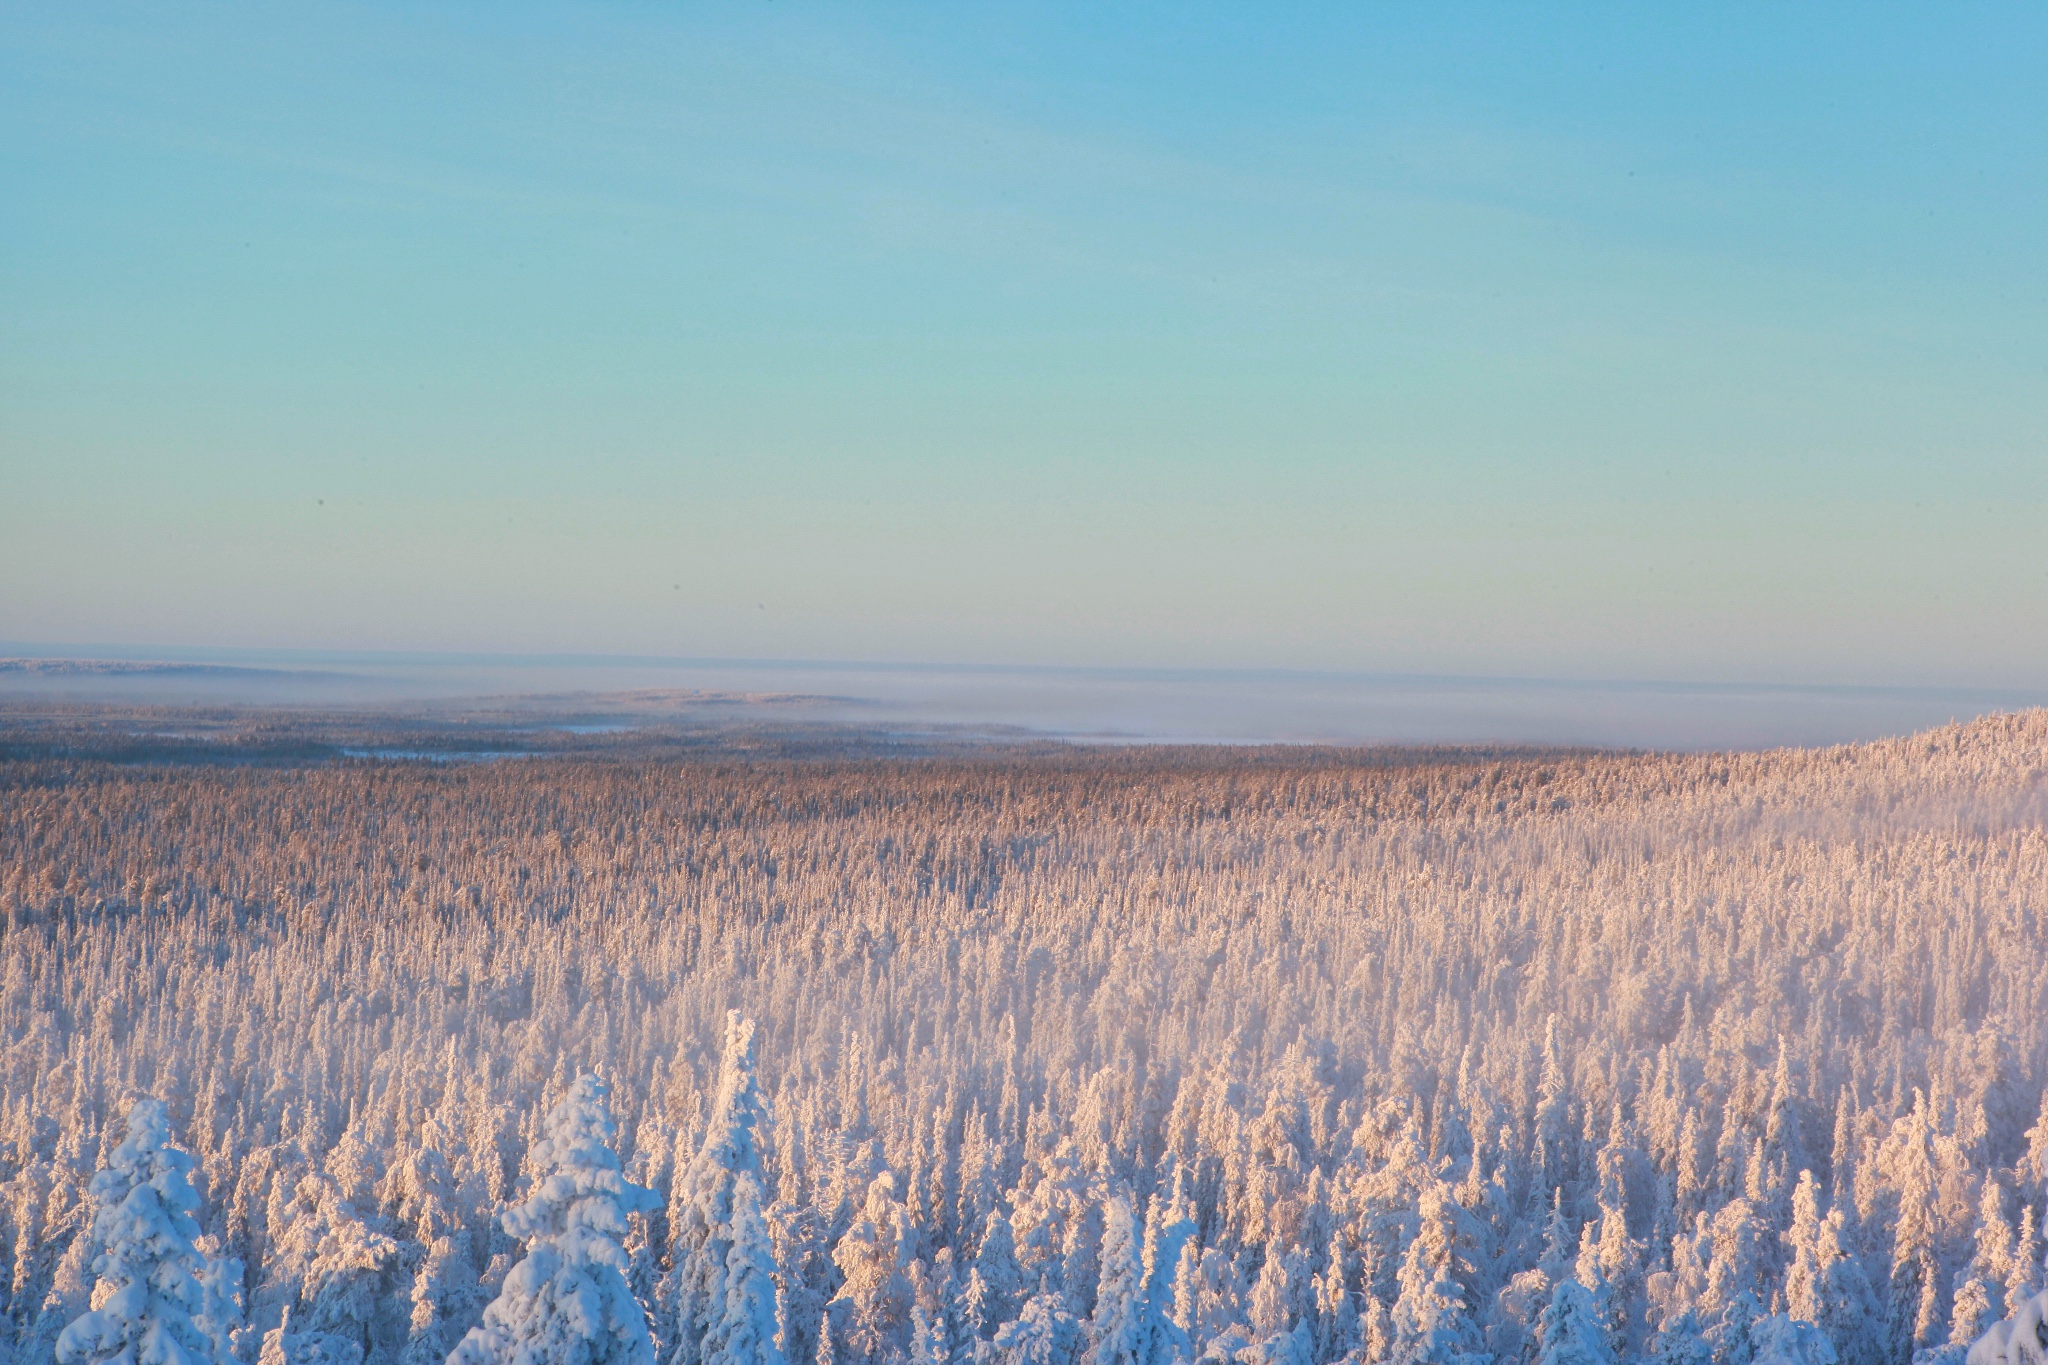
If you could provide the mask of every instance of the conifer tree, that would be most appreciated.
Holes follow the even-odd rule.
[[[1738,1304],[1745,1305],[1740,1311],[1754,1316],[1758,1285],[1757,1220],[1755,1206],[1746,1197],[1737,1197],[1721,1208],[1711,1221],[1706,1283],[1698,1305],[1701,1317],[1711,1330]]]
[[[1323,1362],[1347,1357],[1361,1345],[1359,1315],[1348,1282],[1348,1250],[1340,1233],[1331,1236],[1324,1273],[1314,1282],[1317,1325],[1316,1357]]]
[[[130,1107],[124,1139],[91,1183],[94,1216],[89,1237],[98,1251],[92,1262],[96,1305],[67,1326],[55,1345],[59,1365],[205,1365],[218,1359],[217,1345],[195,1320],[205,1313],[206,1297],[199,1279],[204,1266],[193,1244],[199,1200],[190,1183],[193,1158],[170,1144],[169,1123],[162,1103],[146,1097]]]
[[[942,1317],[927,1312],[921,1303],[912,1307],[910,1365],[949,1365],[951,1358],[948,1336]]]
[[[1821,1225],[1818,1203],[1818,1187],[1810,1171],[1802,1170],[1792,1201],[1792,1221],[1783,1238],[1788,1254],[1784,1291],[1786,1307],[1793,1318],[1818,1324],[1823,1321],[1822,1292],[1823,1268],[1819,1262]]]
[[[1835,1207],[1820,1223],[1815,1245],[1817,1325],[1827,1333],[1843,1365],[1879,1365],[1885,1358],[1884,1320],[1873,1289],[1858,1259],[1851,1252],[1847,1221],[1843,1210]]]
[[[1539,1331],[1538,1365],[1613,1365],[1615,1358],[1609,1339],[1610,1335],[1593,1293],[1576,1279],[1565,1279],[1556,1286],[1549,1304],[1543,1311]]]
[[[392,1166],[380,1188],[382,1206],[398,1228],[409,1234],[413,1271],[409,1294],[410,1310],[402,1365],[437,1365],[476,1322],[487,1299],[478,1278],[472,1241],[461,1213],[454,1174],[442,1149],[447,1137],[438,1123],[429,1123],[428,1139]]]
[[[1073,1360],[1080,1336],[1079,1325],[1069,1311],[1059,1291],[1042,1281],[1038,1292],[1025,1303],[1017,1318],[999,1330],[993,1344],[1004,1365],[1066,1365]]]
[[[884,1170],[870,1184],[861,1212],[833,1249],[833,1259],[844,1279],[832,1305],[842,1316],[841,1342],[854,1354],[869,1361],[902,1347],[909,1324],[910,1288],[904,1269],[916,1258],[915,1231],[902,1204],[896,1199],[894,1174]]]
[[[1990,1321],[2005,1316],[2005,1285],[2014,1273],[2015,1235],[2003,1212],[2003,1191],[1995,1177],[1984,1181],[1974,1238],[1974,1252],[1967,1270],[1959,1277],[1957,1291],[1960,1296],[1966,1284],[1974,1284],[1973,1297],[1983,1300],[1969,1311]],[[1952,1311],[1952,1323],[1963,1310],[1959,1304]],[[1974,1330],[1967,1334],[1974,1339]]]
[[[2033,1205],[2023,1205],[2020,1228],[2016,1235],[2004,1288],[2004,1302],[2010,1309],[2039,1293],[2043,1254],[2036,1232]]]
[[[1393,1358],[1397,1365],[1479,1365],[1483,1355],[1478,1331],[1468,1316],[1468,1308],[1459,1285],[1449,1276],[1449,1256],[1432,1256],[1423,1237],[1417,1237],[1410,1245],[1398,1277],[1402,1292],[1391,1313],[1394,1336]]]
[[[989,1330],[1014,1317],[1022,1296],[1022,1273],[1016,1258],[1014,1240],[1010,1220],[999,1208],[988,1214],[980,1239],[974,1270],[983,1287],[985,1299],[980,1312]]]
[[[206,1259],[199,1278],[201,1290],[201,1310],[194,1321],[212,1345],[214,1360],[225,1365],[233,1359],[238,1339],[248,1333],[244,1303],[246,1274],[243,1262],[233,1257],[215,1257]]]
[[[325,1175],[309,1174],[300,1181],[287,1211],[290,1221],[276,1238],[276,1255],[289,1268],[275,1287],[294,1291],[290,1302],[295,1335],[331,1336],[348,1342],[367,1360],[401,1348],[406,1338],[407,1305],[400,1287],[405,1283],[399,1244],[361,1219],[335,1181]]]
[[[775,1266],[768,1230],[761,1214],[759,1188],[753,1176],[741,1171],[733,1182],[729,1248],[726,1260],[722,1302],[717,1305],[703,1343],[703,1359],[707,1365],[785,1365],[778,1336],[780,1330]]]
[[[1184,1182],[1176,1173],[1171,1198],[1162,1200],[1156,1193],[1148,1203],[1142,1257],[1144,1280],[1143,1346],[1138,1355],[1140,1365],[1169,1365],[1192,1356],[1192,1343],[1179,1324],[1175,1310],[1178,1297],[1177,1278],[1185,1262],[1184,1249],[1192,1246],[1197,1226],[1186,1195]]]
[[[1828,1337],[1812,1323],[1777,1314],[1757,1321],[1749,1329],[1749,1340],[1754,1365],[1838,1365],[1837,1355]]]
[[[734,1241],[734,1188],[741,1177],[760,1182],[761,1168],[757,1131],[763,1109],[755,1073],[754,1024],[735,1011],[727,1011],[719,1077],[702,1143],[678,1179],[671,1206],[671,1272],[662,1295],[671,1338],[671,1365],[702,1365],[705,1340],[726,1302],[726,1266]]]
[[[654,1350],[643,1311],[633,1299],[624,1275],[629,1263],[620,1242],[631,1214],[651,1211],[658,1201],[650,1190],[626,1181],[611,1145],[616,1133],[606,1083],[594,1074],[579,1075],[548,1117],[544,1136],[530,1156],[540,1174],[529,1197],[502,1216],[507,1233],[526,1240],[526,1255],[507,1276],[503,1290],[449,1358],[449,1365],[653,1365]]]
[[[1574,1141],[1569,1116],[1569,1097],[1557,1032],[1557,1017],[1553,1014],[1547,1019],[1543,1048],[1541,1077],[1536,1116],[1537,1142],[1536,1162],[1541,1173],[1541,1188],[1559,1192],[1570,1175]]]
[[[1120,1191],[1112,1195],[1105,1211],[1103,1244],[1100,1256],[1101,1275],[1090,1331],[1096,1365],[1142,1365],[1147,1331],[1147,1288],[1139,1230],[1127,1193]]]
[[[1710,1365],[1714,1358],[1711,1343],[1694,1313],[1688,1309],[1678,1313],[1664,1323],[1652,1341],[1650,1357],[1660,1365]]]
[[[963,1326],[971,1343],[985,1343],[991,1332],[990,1295],[978,1266],[970,1267],[966,1284],[962,1287],[960,1303]]]

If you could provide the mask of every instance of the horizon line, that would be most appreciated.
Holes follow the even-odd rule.
[[[567,651],[547,652],[420,650],[271,646],[144,646],[107,642],[60,645],[46,642],[0,641],[0,658],[42,662],[287,663],[398,667],[497,666],[501,667],[762,669],[1086,678],[1110,681],[1192,682],[1207,681],[1364,682],[1462,686],[1485,685],[1547,690],[1730,694],[1759,692],[1809,696],[1948,697],[2048,704],[2048,683],[2038,687],[1931,684],[1829,683],[1593,677],[1318,668],[1260,665],[1128,665],[702,656]]]

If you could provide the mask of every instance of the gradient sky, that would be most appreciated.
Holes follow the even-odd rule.
[[[958,5],[614,3],[119,5],[49,0],[0,9],[0,638],[60,643],[613,651],[710,656],[1294,667],[1674,679],[2042,685],[2048,666],[2048,8],[2013,6]]]

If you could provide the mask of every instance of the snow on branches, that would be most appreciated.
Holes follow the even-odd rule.
[[[503,1290],[449,1357],[449,1365],[654,1365],[654,1348],[643,1310],[633,1298],[625,1277],[629,1262],[619,1240],[627,1231],[626,1216],[659,1207],[655,1193],[625,1179],[611,1144],[618,1130],[609,1107],[609,1086],[594,1074],[583,1074],[574,1081],[567,1096],[548,1116],[544,1135],[530,1156],[539,1176],[530,1195],[502,1215],[506,1232],[526,1241],[526,1255],[506,1277]]]
[[[92,1308],[69,1325],[55,1343],[58,1365],[208,1365],[222,1357],[221,1342],[203,1329],[209,1299],[201,1280],[207,1269],[192,1242],[199,1232],[192,1216],[200,1204],[189,1178],[194,1166],[192,1157],[170,1144],[169,1124],[163,1104],[144,1097],[129,1110],[125,1137],[90,1186],[95,1211],[90,1235],[99,1251],[91,1265],[96,1278]]]

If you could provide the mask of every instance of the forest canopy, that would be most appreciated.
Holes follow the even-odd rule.
[[[540,1338],[550,1293],[599,1306],[578,1361],[871,1365],[1294,1365],[1665,1360],[1946,1363],[2041,1293],[2048,1067],[2042,918],[2048,911],[2048,713],[2033,712],[1857,747],[1728,755],[1183,750],[570,752],[457,764],[385,759],[125,763],[28,749],[0,764],[0,1347],[14,1365],[60,1365],[122,1340],[107,1286],[121,1233],[108,1201],[189,1161],[190,1210],[167,1212],[142,1276],[174,1283],[194,1365],[482,1365]]]

